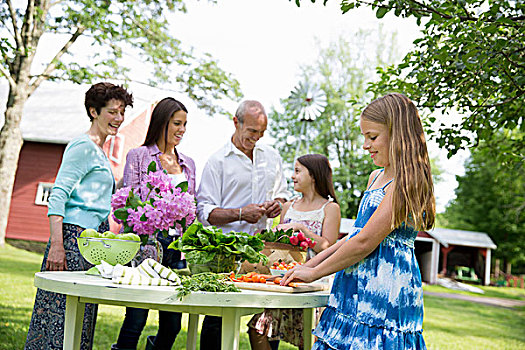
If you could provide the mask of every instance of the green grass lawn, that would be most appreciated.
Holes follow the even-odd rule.
[[[425,309],[424,328],[425,341],[430,349],[525,349],[525,307],[509,309],[483,305],[457,300],[425,295],[424,300]],[[483,294],[452,290],[436,285],[424,285],[423,291],[457,294],[485,297],[503,298],[517,300],[525,300],[525,289],[475,285],[483,290]]]
[[[509,309],[484,305],[460,300],[441,298],[428,295],[424,297],[425,315],[423,327],[425,340],[429,349],[525,349],[525,308]]]
[[[429,349],[525,349],[525,308],[508,309],[489,306],[463,301],[429,296],[425,296],[425,305],[424,336]],[[33,276],[40,268],[42,255],[19,249],[7,245],[0,249],[0,312],[0,350],[22,349],[26,337],[36,290],[33,286]],[[107,350],[116,339],[124,314],[124,307],[101,305],[99,309],[94,348]],[[485,296],[499,297],[525,300],[525,290],[514,288],[502,288],[482,287],[486,292]],[[158,312],[151,311],[146,328],[140,341],[138,349],[144,349],[146,335],[155,334]],[[183,317],[183,328],[177,339],[174,349],[185,349],[187,317]],[[243,318],[241,333],[241,349],[250,349],[245,325],[250,317]],[[425,291],[451,292],[439,286],[424,286]],[[279,349],[298,349],[282,342]]]
[[[448,289],[444,287],[436,285],[426,285],[423,287],[424,291],[458,294],[469,295],[479,297],[490,297],[511,299],[518,300],[525,300],[525,289],[518,288],[496,287],[490,286],[486,286],[474,285],[483,290],[485,294],[471,293],[473,292],[460,291]]]

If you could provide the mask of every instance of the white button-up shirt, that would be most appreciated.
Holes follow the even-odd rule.
[[[211,156],[204,167],[199,188],[197,192],[197,213],[199,221],[205,225],[209,225],[208,218],[211,212],[216,208],[230,209],[243,207],[249,204],[261,204],[266,201],[281,198],[289,199],[290,195],[282,169],[282,159],[276,150],[266,145],[256,145],[253,151],[253,161],[238,149],[230,141]],[[263,216],[257,223],[251,224],[245,221],[237,221],[219,226],[224,232],[246,232],[251,234],[261,229],[267,228],[273,220]]]

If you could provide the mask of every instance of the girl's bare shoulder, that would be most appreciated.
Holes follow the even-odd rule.
[[[375,170],[370,173],[367,185],[367,188],[370,187],[371,184],[375,177],[380,173],[381,169],[377,169]]]
[[[329,202],[325,207],[325,214],[335,214],[339,213],[340,216],[340,206],[338,203],[334,202]]]

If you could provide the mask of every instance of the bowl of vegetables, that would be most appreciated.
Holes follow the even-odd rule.
[[[231,255],[227,257],[221,254],[217,254],[211,261],[199,264],[200,263],[192,263],[187,261],[187,265],[189,270],[190,270],[191,274],[195,274],[207,272],[220,273],[228,273],[233,272],[237,273],[239,271],[241,263],[235,260],[235,256]]]
[[[80,253],[88,262],[94,265],[99,265],[102,260],[112,265],[120,264],[122,265],[126,264],[132,260],[140,249],[141,241],[138,235],[131,233],[117,235],[109,231],[103,233],[99,233],[95,230],[91,229],[86,229],[77,238],[77,242]]]
[[[295,266],[302,265],[302,263],[298,262],[284,263],[286,262],[280,261],[275,261],[270,267],[270,273],[273,275],[279,276],[283,276],[287,271],[295,267]]]

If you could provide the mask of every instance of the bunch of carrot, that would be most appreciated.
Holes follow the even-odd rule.
[[[237,277],[233,271],[230,275],[230,279],[234,282],[262,283],[266,283],[266,279],[270,276],[256,273],[257,272],[250,272],[244,275]]]
[[[275,284],[279,285],[282,279],[281,277],[277,277],[271,281],[267,281],[267,278],[274,276],[269,275],[259,274],[255,272],[250,272],[244,275],[238,276],[232,271],[229,277],[231,281],[236,282],[259,283]],[[291,283],[287,286],[294,287],[298,285],[295,283]]]

